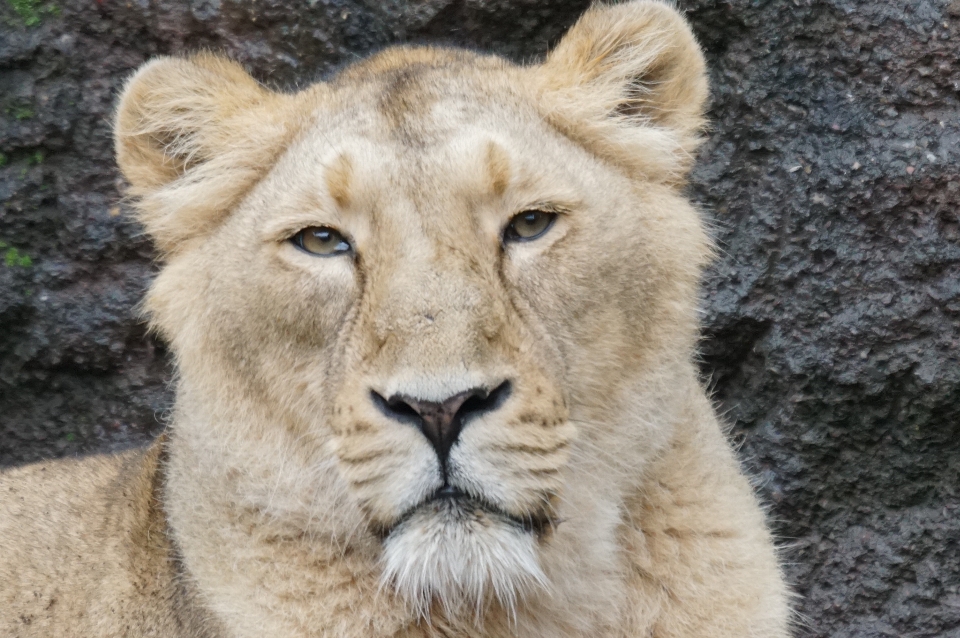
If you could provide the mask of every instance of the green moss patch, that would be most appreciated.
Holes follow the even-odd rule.
[[[32,257],[18,250],[14,247],[11,246],[6,248],[4,255],[4,263],[9,267],[22,267],[26,268],[33,265]],[[0,249],[7,245],[1,242],[0,242]]]

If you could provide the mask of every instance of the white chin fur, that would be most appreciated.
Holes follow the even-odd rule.
[[[534,535],[499,517],[465,503],[444,500],[426,504],[392,531],[384,543],[383,566],[383,583],[395,589],[417,614],[427,619],[432,603],[439,603],[449,618],[472,612],[478,622],[486,605],[495,600],[512,615],[517,602],[534,590],[545,587],[545,576],[540,567]]]

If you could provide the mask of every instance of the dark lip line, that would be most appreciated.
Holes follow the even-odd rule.
[[[410,519],[423,507],[432,503],[443,501],[458,501],[479,507],[489,514],[495,515],[528,533],[534,534],[540,537],[557,526],[558,522],[548,516],[542,515],[521,518],[510,514],[486,500],[469,494],[449,485],[440,488],[429,497],[404,512],[398,519],[388,526],[382,526],[378,534],[383,541]]]

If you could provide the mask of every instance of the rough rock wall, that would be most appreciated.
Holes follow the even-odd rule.
[[[803,634],[818,636],[960,636],[960,94],[960,0],[682,0],[707,53],[714,83],[713,128],[690,190],[713,220],[722,252],[706,283],[703,368],[768,499],[798,593]],[[385,44],[406,41],[458,43],[526,61],[542,54],[588,4],[581,0],[0,0],[0,465],[146,442],[158,429],[169,406],[169,361],[163,346],[144,333],[134,310],[154,270],[150,245],[125,218],[110,136],[111,109],[124,77],[150,56],[206,48],[228,52],[270,86],[295,88]]]

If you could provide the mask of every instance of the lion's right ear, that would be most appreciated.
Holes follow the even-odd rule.
[[[531,84],[539,89],[539,102],[547,120],[567,135],[594,151],[649,179],[681,184],[691,166],[694,151],[699,143],[708,88],[705,61],[691,29],[680,13],[666,2],[654,0],[636,0],[617,4],[597,4],[587,11],[561,40],[542,65],[532,68],[533,80]]]
[[[187,59],[163,58],[146,63],[128,82],[120,99],[114,131],[118,165],[131,186],[131,193],[137,200],[138,217],[163,253],[175,251],[185,240],[211,232],[274,162],[295,131],[296,116],[291,112],[297,97],[265,90],[235,62],[206,53]]]

